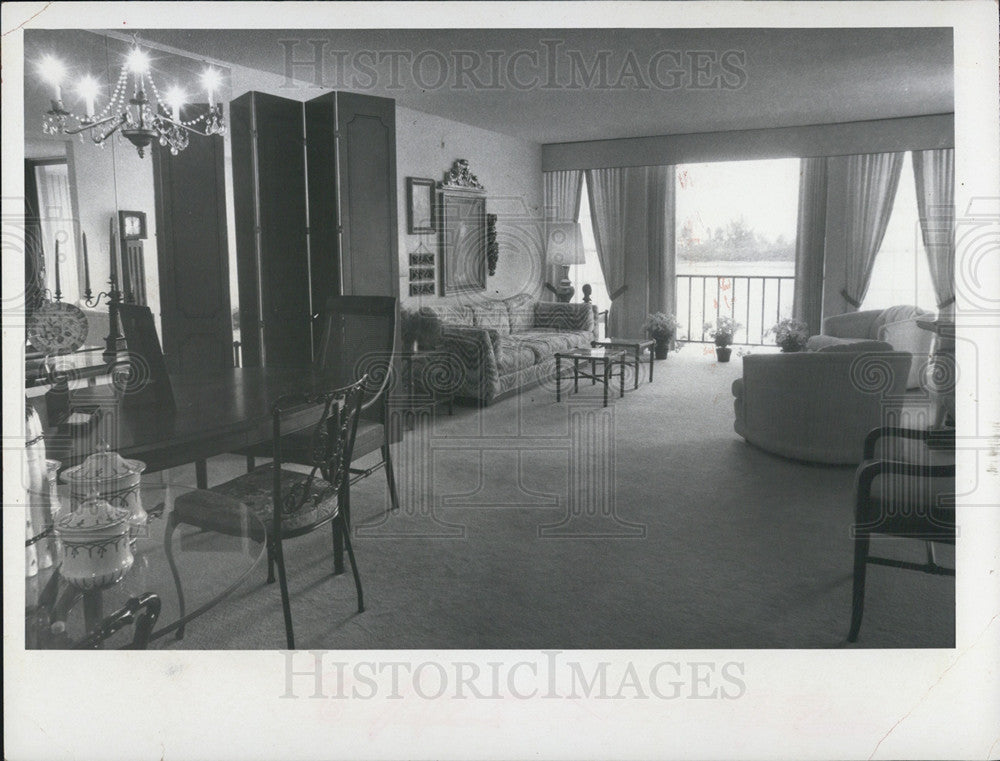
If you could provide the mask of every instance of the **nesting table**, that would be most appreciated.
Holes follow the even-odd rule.
[[[656,342],[651,339],[625,338],[617,338],[611,337],[590,342],[592,347],[603,347],[607,349],[622,349],[629,353],[633,359],[635,371],[634,388],[638,389],[640,363],[644,352],[648,352],[649,362],[649,382],[653,382],[654,356],[653,348]]]
[[[608,407],[608,391],[611,379],[613,377],[612,368],[617,364],[619,383],[619,395],[624,397],[624,384],[626,351],[618,349],[592,348],[580,348],[556,353],[556,402],[561,402],[561,364],[563,360],[573,361],[573,392],[578,391],[578,382],[581,377],[591,379],[593,385],[600,381],[603,385],[603,406]],[[590,372],[580,370],[580,361],[590,364]],[[598,374],[597,367],[599,363],[603,370]]]

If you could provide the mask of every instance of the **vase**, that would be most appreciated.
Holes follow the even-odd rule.
[[[719,345],[716,349],[717,361],[721,363],[729,362],[731,354],[731,347],[727,346],[723,347]]]

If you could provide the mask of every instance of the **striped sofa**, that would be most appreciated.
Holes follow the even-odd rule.
[[[474,399],[487,405],[500,398],[518,393],[554,375],[554,354],[559,351],[588,346],[597,336],[596,308],[592,304],[541,302],[525,294],[505,299],[442,303],[420,307],[420,314],[436,316],[442,322],[442,334],[438,349],[450,356],[453,377],[445,380],[458,397]]]

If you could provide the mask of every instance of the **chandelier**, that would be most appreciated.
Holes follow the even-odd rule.
[[[39,64],[40,75],[54,88],[50,110],[44,114],[43,131],[49,135],[87,135],[99,146],[116,132],[128,139],[136,148],[140,157],[145,156],[145,150],[154,140],[175,155],[187,147],[190,133],[205,136],[226,134],[222,104],[214,102],[221,80],[220,71],[208,66],[201,75],[201,85],[207,93],[208,107],[205,113],[188,120],[181,120],[181,109],[189,97],[182,88],[175,86],[162,95],[151,75],[149,57],[135,40],[119,74],[110,98],[100,112],[95,112],[100,85],[94,77],[85,74],[76,84],[75,91],[84,104],[84,113],[80,115],[67,111],[64,107],[62,89],[67,73],[62,61],[47,55]]]

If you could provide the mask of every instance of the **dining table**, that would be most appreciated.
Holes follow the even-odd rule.
[[[272,432],[271,407],[280,397],[295,393],[308,393],[319,388],[322,380],[312,369],[247,367],[228,369],[211,373],[170,375],[173,403],[156,403],[147,395],[134,400],[108,384],[87,389],[74,397],[72,404],[98,410],[90,426],[53,426],[45,430],[46,457],[60,462],[62,469],[78,463],[104,445],[126,458],[137,459],[145,463],[145,473],[154,473],[190,463],[196,463],[198,487],[206,488],[205,460],[270,440]],[[303,405],[301,411],[291,413],[304,427],[320,413],[315,406]]]
[[[250,509],[242,506],[224,523],[211,529],[187,524],[173,516],[175,500],[195,487],[173,484],[154,476],[144,478],[140,488],[141,503],[147,515],[145,525],[137,528],[130,540],[131,564],[119,579],[86,589],[61,575],[59,537],[50,529],[26,540],[29,545],[50,545],[54,562],[25,579],[25,648],[30,649],[71,649],[84,646],[110,648],[130,646],[132,626],[114,632],[107,623],[136,602],[156,596],[158,616],[147,634],[149,646],[155,647],[174,642],[187,624],[219,604],[245,583],[266,552],[265,527]],[[68,485],[59,485],[60,513],[71,508]],[[109,629],[107,638],[100,635],[103,628]]]

